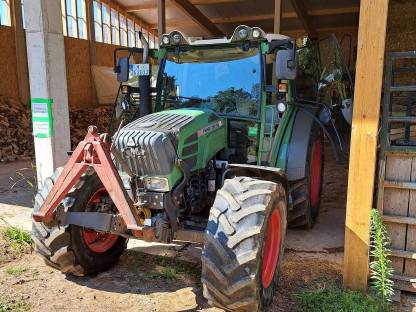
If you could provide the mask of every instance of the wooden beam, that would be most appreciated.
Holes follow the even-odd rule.
[[[93,1],[86,1],[86,6],[87,28],[87,33],[89,45],[89,49],[90,69],[92,72],[91,66],[97,65],[96,40],[95,33],[94,12]],[[98,95],[93,75],[91,73],[90,77],[91,91],[91,96],[92,106],[96,107],[99,103],[98,99]]]
[[[179,8],[190,18],[213,36],[222,36],[225,34],[212,22],[197,8],[193,4],[188,1],[190,0],[172,0],[173,3]]]
[[[308,34],[311,38],[316,38],[317,34],[314,28],[310,17],[307,11],[304,3],[303,0],[290,0],[293,7],[296,13],[298,18]]]
[[[213,18],[209,20],[214,24],[231,24],[244,22],[253,21],[271,20],[275,17],[274,16],[273,14],[262,14],[264,15],[242,16],[234,16],[223,18]],[[189,20],[177,19],[170,19],[172,20],[167,20],[167,26],[170,27],[177,27],[190,26],[194,25],[194,21],[187,19]],[[157,24],[153,24],[152,23],[151,28],[157,28]]]
[[[282,10],[282,0],[275,0],[274,3],[274,33],[278,34],[281,32],[281,28]],[[273,77],[275,76],[274,74]]]
[[[22,103],[29,106],[30,102],[30,92],[29,79],[28,64],[26,42],[26,37],[25,30],[23,27],[23,19],[21,1],[14,0],[11,5],[13,5],[11,10],[12,18],[12,24],[15,28],[15,43],[17,63],[17,72],[18,80],[19,96]]]
[[[343,279],[344,287],[355,289],[366,289],[369,271],[369,245],[370,211],[372,207],[376,164],[377,158],[376,152],[382,87],[387,18],[389,0],[361,0],[357,52],[356,76],[351,140],[346,218],[344,256],[344,270]]]
[[[246,1],[248,0],[189,0],[190,3],[194,5],[210,5],[228,3],[233,3]],[[145,3],[147,4],[142,4],[131,6],[126,7],[126,11],[129,12],[136,12],[144,10],[155,9],[157,9],[157,3]],[[171,7],[175,5],[171,2],[167,2],[165,7]]]
[[[211,22],[215,24],[229,24],[240,23],[252,21],[259,21],[274,20],[276,14],[262,14],[258,15],[251,15],[241,16],[241,15],[222,18],[210,18]],[[308,11],[308,15],[313,16],[338,15],[342,14],[355,13],[359,13],[359,7],[350,7],[346,8],[343,8],[319,10],[312,10]],[[172,27],[191,26],[194,24],[192,20],[172,19],[166,21],[168,27]],[[296,12],[292,11],[288,12],[281,12],[281,19],[297,18]],[[154,29],[157,29],[157,24],[151,24],[150,27]],[[281,0],[274,0],[279,1]]]
[[[159,36],[162,36],[165,32],[166,34],[166,17],[165,0],[157,0],[158,8],[158,25],[157,32]]]

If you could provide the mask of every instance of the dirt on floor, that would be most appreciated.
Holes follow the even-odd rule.
[[[143,252],[138,248],[128,249],[122,256],[118,264],[108,271],[89,277],[76,277],[64,274],[44,264],[42,260],[28,249],[14,251],[5,238],[0,238],[0,304],[18,311],[143,311],[221,311],[208,305],[202,295],[202,287],[200,281],[200,263],[180,260],[182,249],[178,248],[174,258],[148,254]],[[279,290],[271,306],[265,311],[296,311],[295,293],[301,289],[310,287],[320,280],[336,281],[340,279],[340,266],[329,262],[316,259],[300,257],[297,253],[290,252],[285,255],[282,263]]]
[[[194,244],[181,244],[174,246],[143,246],[136,241],[129,243],[129,247],[115,266],[108,271],[95,276],[83,277],[68,276],[45,265],[43,261],[28,248],[16,251],[0,234],[0,312],[3,306],[18,311],[150,311],[222,311],[215,308],[210,307],[202,295],[202,286],[200,282],[200,260],[201,246]],[[303,289],[313,288],[317,282],[325,281],[336,283],[341,281],[343,217],[345,213],[345,197],[347,181],[347,165],[336,164],[328,148],[325,154],[326,159],[323,196],[322,198],[321,217],[313,231],[291,230],[288,234],[290,243],[282,261],[279,288],[272,304],[266,311],[296,311],[296,293]],[[322,246],[336,246],[335,250],[324,248],[310,248],[319,240],[335,236],[341,237]],[[0,194],[4,203],[13,204],[22,192]],[[333,220],[338,214],[340,219],[338,223]]]

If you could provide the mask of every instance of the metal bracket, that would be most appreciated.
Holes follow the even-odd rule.
[[[120,176],[111,158],[111,154],[107,134],[98,134],[96,126],[90,126],[84,140],[79,143],[63,170],[39,211],[32,214],[33,219],[38,222],[53,223],[56,217],[55,214],[56,209],[74,185],[87,170],[90,166],[94,169],[114,203],[128,229],[132,230],[134,234],[140,238],[143,234],[139,219],[135,212],[133,204],[124,187]]]
[[[110,232],[112,228],[112,224],[113,214],[96,212],[68,212],[63,215],[64,217],[61,225],[70,225],[70,224],[92,229],[99,231],[106,232]]]

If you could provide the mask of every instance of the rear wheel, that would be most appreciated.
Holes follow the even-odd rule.
[[[277,286],[280,262],[283,254],[284,242],[286,231],[286,194],[284,189],[280,184],[246,177],[237,177],[232,179],[225,180],[224,185],[218,192],[214,203],[211,209],[205,237],[202,259],[202,281],[205,298],[213,305],[228,311],[257,311],[270,304]]]
[[[311,131],[305,168],[306,177],[302,179],[290,183],[290,193],[292,197],[293,207],[289,212],[288,217],[288,222],[291,227],[303,227],[308,229],[312,228],[319,214],[323,180],[324,157],[323,138],[323,133],[320,127],[317,123],[314,123]]]
[[[41,222],[32,222],[32,236],[35,243],[35,251],[44,259],[46,263],[66,273],[71,273],[77,275],[84,275],[98,272],[106,270],[117,261],[124,250],[126,246],[126,239],[117,235],[106,233],[101,233],[88,229],[72,225],[50,227]],[[109,196],[98,177],[95,174],[91,175],[84,174],[62,203],[65,211],[82,212],[91,211],[97,211],[109,203]],[[44,186],[40,192],[36,195],[34,211],[38,211],[55,183],[62,169],[58,169],[53,176],[45,181]]]

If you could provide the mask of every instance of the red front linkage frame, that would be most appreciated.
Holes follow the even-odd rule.
[[[52,223],[54,217],[54,213],[56,209],[74,185],[89,167],[93,167],[99,178],[108,192],[112,200],[124,221],[128,230],[132,230],[135,236],[143,236],[142,228],[138,217],[134,212],[134,206],[124,187],[119,174],[111,158],[110,148],[107,134],[98,134],[96,126],[90,126],[84,140],[79,143],[63,170],[39,211],[32,215],[33,219],[38,222]]]

